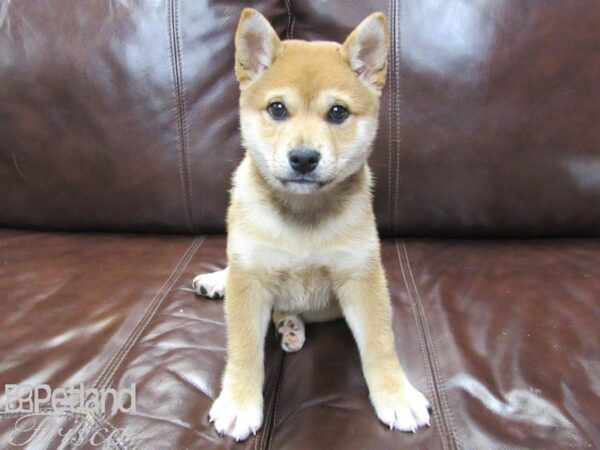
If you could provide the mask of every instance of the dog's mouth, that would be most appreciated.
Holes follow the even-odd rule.
[[[319,181],[307,178],[294,178],[292,179],[279,179],[280,182],[289,190],[296,193],[310,193],[315,192],[325,186],[328,182]]]

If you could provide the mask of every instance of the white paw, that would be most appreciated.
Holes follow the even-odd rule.
[[[377,414],[378,418],[391,429],[395,429],[406,432],[415,432],[418,428],[430,425],[430,416],[429,411],[430,405],[425,396],[413,387],[409,385],[402,390],[390,395],[380,395],[372,396],[372,402]]]
[[[225,294],[226,269],[211,273],[197,275],[193,280],[192,284],[194,292],[199,295],[205,296],[211,298],[222,299]]]
[[[305,341],[305,326],[301,319],[296,315],[288,315],[277,325],[277,331],[281,336],[281,346],[284,351],[289,352],[295,352],[301,349]]]
[[[236,401],[227,395],[222,393],[215,401],[212,406],[209,413],[209,419],[214,425],[218,433],[227,435],[233,438],[237,441],[245,440],[251,434],[256,435],[256,433],[261,426],[263,421],[263,413],[262,404],[240,404]]]

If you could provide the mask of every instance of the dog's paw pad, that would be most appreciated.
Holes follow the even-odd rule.
[[[202,296],[215,299],[222,299],[225,294],[225,283],[226,275],[224,270],[222,271],[199,275],[194,278],[192,284],[194,292]]]
[[[281,336],[281,346],[284,351],[289,352],[297,352],[303,347],[305,340],[305,329],[304,324],[298,316],[288,316],[278,324],[277,331]]]

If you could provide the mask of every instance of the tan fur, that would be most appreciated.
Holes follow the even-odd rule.
[[[271,313],[276,324],[290,314],[298,314],[308,321],[329,320],[344,315],[356,339],[372,401],[379,418],[392,428],[412,430],[428,422],[427,400],[411,386],[398,361],[391,324],[391,305],[381,258],[371,196],[371,175],[366,163],[376,131],[380,94],[385,78],[388,39],[385,17],[380,13],[370,16],[351,34],[343,45],[329,42],[280,41],[265,20],[255,11],[246,9],[242,14],[236,37],[236,72],[241,88],[240,107],[243,139],[247,154],[235,173],[228,217],[228,270],[210,281],[212,288],[220,283],[225,291],[228,356],[221,394],[210,412],[218,430],[241,440],[262,423],[262,392],[264,377],[263,342]],[[322,156],[319,175],[324,181],[321,188],[309,193],[290,190],[278,179],[288,171],[286,154],[299,145],[318,149]],[[324,119],[332,104],[341,104],[351,112],[349,118],[340,125],[333,125]],[[284,121],[274,121],[265,111],[272,101],[284,101],[290,116]]]

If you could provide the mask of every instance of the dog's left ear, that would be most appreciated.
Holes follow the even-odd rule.
[[[386,18],[383,13],[379,12],[370,15],[366,18],[353,30],[344,43],[342,47],[342,56],[361,80],[378,91],[382,90],[385,84],[387,65],[387,58],[389,43],[389,36]]]
[[[281,41],[272,27],[265,17],[257,11],[251,8],[245,8],[241,14],[235,38],[235,70],[236,76],[241,87],[255,79],[271,66],[281,46]]]

